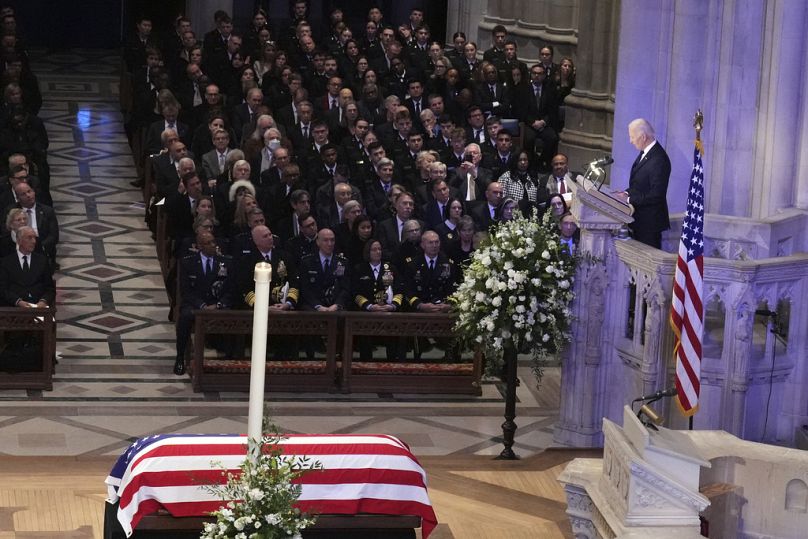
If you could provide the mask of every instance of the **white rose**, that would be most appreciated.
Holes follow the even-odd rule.
[[[520,314],[525,313],[526,310],[524,306],[522,305],[517,305],[515,309],[516,312]]]
[[[545,250],[544,250],[541,255],[542,258],[546,260],[549,260],[551,257],[549,251]]]
[[[253,488],[248,493],[249,497],[253,500],[260,501],[265,496],[264,492],[257,488]]]
[[[475,294],[475,301],[478,302],[483,302],[486,298],[485,294],[483,292],[479,291]]]
[[[488,321],[486,325],[486,329],[490,332],[493,331],[495,326],[493,321]]]
[[[569,288],[570,284],[569,281],[565,280],[563,280],[558,283],[559,288],[564,289],[565,289]]]
[[[497,296],[492,299],[491,303],[494,307],[498,307],[501,306],[502,302],[502,301],[501,297]]]
[[[526,333],[524,336],[525,341],[530,342],[531,342],[533,338],[532,337],[531,333]]]
[[[547,342],[550,340],[550,335],[545,333],[542,337],[542,341],[546,343]]]
[[[517,271],[513,277],[514,281],[519,284],[523,283],[526,279],[527,278],[525,274]]]
[[[236,529],[240,531],[244,529],[245,524],[243,518],[239,518],[235,520],[233,524]]]
[[[486,255],[481,259],[481,263],[486,266],[490,266],[491,262],[491,260],[490,256]]]
[[[501,291],[507,290],[508,286],[505,282],[500,281],[498,284],[497,288]]]
[[[513,268],[513,264],[511,261],[507,261],[503,266],[503,269],[506,270],[510,270]]]

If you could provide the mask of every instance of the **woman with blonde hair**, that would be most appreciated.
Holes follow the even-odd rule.
[[[0,255],[4,256],[16,252],[17,231],[24,226],[29,226],[29,221],[26,212],[20,208],[12,208],[8,213],[6,219],[6,232],[0,238]],[[36,250],[42,252],[38,240]]]

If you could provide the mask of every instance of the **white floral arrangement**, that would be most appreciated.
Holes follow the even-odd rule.
[[[277,444],[283,437],[273,428],[271,435],[266,435],[260,440],[249,439],[247,456],[240,468],[240,472],[232,473],[218,463],[226,480],[226,484],[206,486],[208,490],[218,496],[225,504],[210,515],[216,517],[216,522],[206,523],[200,539],[300,539],[302,530],[314,524],[316,517],[302,512],[293,506],[301,494],[301,486],[292,482],[309,471],[321,469],[321,464],[300,456],[284,456]]]
[[[573,298],[573,283],[576,261],[560,244],[557,224],[548,211],[541,220],[537,217],[529,218],[516,214],[514,219],[496,224],[474,253],[469,267],[465,270],[463,281],[453,296],[454,311],[456,315],[455,331],[461,341],[482,347],[486,357],[486,369],[489,374],[497,374],[501,371],[504,344],[512,344],[517,352],[532,353],[534,374],[540,379],[542,362],[559,351],[569,339],[568,331],[571,317],[570,304]]]

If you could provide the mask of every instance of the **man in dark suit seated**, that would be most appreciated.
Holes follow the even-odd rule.
[[[36,233],[31,227],[25,226],[17,230],[17,250],[0,260],[0,284],[3,305],[24,308],[46,308],[55,304],[55,283],[53,277],[53,267],[46,256],[34,250],[38,239]],[[27,331],[9,333],[5,339],[5,345],[0,353],[0,371],[26,371],[37,370],[41,362],[41,344]]]
[[[422,206],[421,213],[425,221],[427,228],[434,230],[437,226],[445,221],[447,213],[446,208],[451,195],[450,189],[445,179],[433,180],[431,187],[431,199]],[[442,163],[433,163],[433,165],[441,165],[445,167]]]
[[[395,215],[384,220],[378,222],[375,231],[376,238],[382,243],[384,260],[392,260],[393,254],[401,243],[404,223],[412,218],[415,208],[414,196],[407,192],[402,192],[395,198],[394,203]],[[422,229],[426,227],[423,222],[419,222]]]
[[[630,141],[640,153],[634,163],[631,170],[628,189],[617,194],[617,198],[634,207],[634,220],[630,227],[634,239],[656,248],[661,248],[661,232],[670,228],[670,222],[666,197],[671,168],[671,164],[668,155],[656,139],[653,127],[644,119],[636,119],[630,123],[628,129]]]
[[[305,310],[312,310],[330,312],[345,309],[350,299],[350,271],[348,261],[342,255],[334,253],[335,241],[335,233],[327,228],[319,231],[316,241],[317,247],[316,252],[303,258],[301,262],[298,274],[300,280],[301,296],[301,307]]]
[[[183,123],[178,121],[178,117],[180,109],[178,104],[169,103],[163,106],[161,112],[163,118],[152,123],[149,127],[146,135],[145,146],[146,154],[149,155],[159,153],[162,147],[162,133],[166,130],[170,129],[175,131],[179,137],[186,145],[190,145],[191,134],[189,126]]]
[[[487,231],[491,225],[497,221],[497,211],[503,199],[504,190],[502,186],[499,182],[492,182],[487,187],[485,193],[485,201],[478,202],[470,209],[469,213],[479,231]]]
[[[483,195],[489,183],[493,180],[491,171],[481,165],[482,154],[479,144],[473,143],[466,146],[463,160],[457,168],[449,181],[450,186],[458,190],[459,197],[467,206],[469,202],[477,200],[483,200]]]
[[[176,192],[168,196],[166,200],[166,208],[168,220],[168,234],[176,243],[178,248],[184,239],[192,236],[196,205],[203,194],[201,181],[196,171],[185,174],[181,180],[183,187],[182,192]]]
[[[174,367],[174,374],[179,375],[185,374],[185,355],[194,319],[193,310],[200,309],[214,310],[231,308],[234,301],[235,279],[231,258],[217,254],[216,238],[210,232],[202,231],[197,234],[196,243],[199,252],[182,259],[179,275],[182,302],[179,319],[176,326],[176,341],[177,355]]]
[[[0,260],[0,286],[2,290],[4,305],[25,308],[46,308],[55,304],[55,283],[53,279],[53,269],[47,257],[35,251],[37,240],[37,234],[30,226],[24,226],[17,230],[17,251]]]
[[[31,186],[24,182],[16,185],[14,189],[17,196],[17,202],[16,206],[24,210],[27,216],[29,226],[34,229],[39,239],[39,243],[53,267],[57,269],[56,260],[56,249],[59,239],[59,227],[56,215],[53,208],[37,202],[35,192]]]

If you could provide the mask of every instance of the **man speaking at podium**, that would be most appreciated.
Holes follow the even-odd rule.
[[[619,199],[634,206],[633,222],[630,226],[633,238],[643,243],[659,249],[661,245],[661,233],[670,227],[666,196],[671,169],[671,164],[667,154],[660,144],[656,141],[653,127],[645,119],[635,119],[629,124],[628,129],[630,142],[640,153],[632,165],[628,190],[614,194]]]

